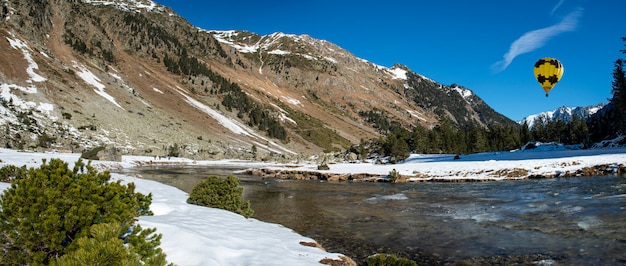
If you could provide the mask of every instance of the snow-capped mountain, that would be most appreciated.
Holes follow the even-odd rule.
[[[605,104],[601,103],[601,104],[583,107],[571,107],[563,106],[553,110],[531,115],[517,122],[520,124],[527,123],[530,128],[534,125],[535,121],[541,117],[542,118],[549,121],[554,121],[561,120],[565,122],[569,122],[575,116],[582,119],[586,119],[597,112],[604,107]]]
[[[82,150],[102,146],[114,147],[123,152],[142,155],[178,152],[189,157],[208,158],[246,158],[265,156],[289,157],[341,150],[364,139],[377,138],[382,133],[362,115],[370,111],[408,128],[418,123],[431,128],[443,117],[460,126],[471,124],[484,127],[494,124],[514,124],[511,120],[494,111],[469,89],[456,85],[443,85],[399,64],[390,67],[380,66],[361,58],[330,42],[303,35],[275,33],[264,36],[244,31],[214,31],[196,28],[169,8],[149,0],[116,0],[46,1],[9,1],[0,30],[0,60],[11,63],[0,64],[0,124],[6,134],[0,134],[0,146],[18,148],[53,148],[61,150]]]

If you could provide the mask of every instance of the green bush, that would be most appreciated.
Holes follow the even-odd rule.
[[[243,194],[243,188],[239,188],[239,181],[235,176],[231,175],[224,179],[216,176],[211,176],[197,184],[193,189],[186,203],[209,207],[223,209],[240,214],[247,218],[252,216],[254,212],[251,208],[249,201],[244,201],[242,196]]]
[[[19,167],[12,165],[8,165],[1,168],[0,169],[0,182],[12,182],[16,180],[17,179],[21,178],[26,175],[27,170],[26,166]]]
[[[323,163],[317,166],[318,171],[319,170],[328,170],[331,168],[325,163]]]
[[[44,158],[41,168],[31,168],[26,171],[19,172],[11,186],[1,195],[0,226],[0,265],[47,265],[69,253],[77,252],[85,247],[85,241],[90,241],[96,229],[90,230],[94,224],[112,224],[121,232],[126,232],[133,227],[129,235],[124,237],[130,251],[146,264],[156,258],[164,257],[160,249],[155,248],[160,244],[160,235],[154,235],[154,230],[143,230],[138,226],[133,226],[134,218],[141,215],[150,215],[149,207],[152,195],[136,193],[134,184],[123,185],[119,182],[109,182],[110,176],[109,172],[98,173],[90,164],[86,165],[79,159],[71,171],[68,164],[59,159],[52,159],[48,164]],[[6,179],[6,176],[0,176],[0,179]]]
[[[404,258],[399,258],[394,255],[388,254],[377,254],[373,256],[372,256],[367,259],[367,265],[370,266],[417,266],[418,264],[414,261]]]
[[[149,257],[143,256],[136,251],[136,247],[132,244],[127,249],[123,240],[119,236],[124,234],[120,225],[115,223],[103,223],[92,225],[89,229],[90,235],[81,237],[76,240],[77,245],[77,249],[69,252],[52,263],[52,265],[121,265],[132,266],[155,265],[166,265],[165,256],[158,247],[153,250],[154,255]],[[143,232],[153,233],[154,229],[148,229]],[[136,228],[142,229],[138,225]],[[160,239],[160,235],[155,237]]]
[[[396,183],[400,181],[401,180],[401,176],[396,169],[392,169],[392,171],[390,171],[389,175],[388,175],[392,183]]]

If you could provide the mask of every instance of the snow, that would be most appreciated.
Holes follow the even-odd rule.
[[[156,93],[157,92],[161,94],[164,94],[164,92],[157,88],[153,87],[153,89]]]
[[[109,75],[115,78],[116,80],[123,81],[122,77],[117,74],[109,72]]]
[[[73,66],[80,70],[76,74],[87,83],[96,88],[94,91],[99,95],[115,105],[120,108],[124,110],[124,108],[116,102],[115,98],[109,94],[105,92],[105,86],[101,83],[99,78],[88,69],[86,67],[78,65],[75,61],[75,65]]]
[[[389,69],[389,71],[393,76],[394,79],[398,79],[407,80],[407,71],[403,69],[395,67],[396,68],[393,68]]]
[[[251,129],[239,122],[231,119],[222,114],[208,106],[192,98],[179,88],[177,86],[176,91],[184,97],[186,102],[190,105],[199,110],[207,114],[217,121],[221,125],[235,134],[242,135],[259,139],[266,143],[271,144],[281,149],[282,151],[271,148],[269,145],[261,145],[260,147],[264,148],[273,152],[281,154],[285,152],[292,154],[296,154],[295,152],[291,151],[260,135],[255,132]]]
[[[316,57],[310,55],[298,53],[298,55],[299,55],[309,60],[313,61],[318,60]]]
[[[297,125],[297,122],[291,118],[286,115],[288,114],[280,112],[282,113],[279,114],[279,120],[280,118],[281,122],[283,122],[287,121],[295,125]]]
[[[35,82],[43,82],[47,80],[47,79],[40,75],[34,72],[38,67],[37,63],[35,62],[30,53],[30,48],[22,41],[18,39],[12,39],[7,37],[7,41],[8,40],[12,48],[21,50],[26,60],[29,64],[26,70],[30,78],[31,79],[26,82],[30,83]]]
[[[137,192],[153,195],[151,209],[155,215],[138,217],[138,223],[145,228],[156,228],[158,233],[163,235],[160,246],[167,255],[167,261],[179,265],[320,265],[319,261],[326,258],[339,260],[340,254],[327,252],[317,248],[299,244],[303,242],[313,243],[313,239],[302,236],[283,226],[254,219],[247,219],[240,215],[222,210],[186,204],[187,194],[176,188],[153,181],[112,173],[112,181],[120,180],[124,183],[131,182],[135,183]],[[43,158],[59,158],[67,162],[71,169],[81,154],[43,153],[18,152],[13,150],[0,149],[0,167],[8,165],[39,167]],[[122,162],[103,162],[95,161],[91,164],[96,168],[119,167],[132,167],[137,160],[146,162],[154,159],[152,157],[138,156],[124,156]],[[190,163],[194,161],[180,158],[171,158],[171,162]],[[4,190],[11,186],[6,183],[0,183],[0,189]],[[243,162],[219,161],[218,164],[230,164]],[[209,165],[217,162],[199,162]]]
[[[82,0],[82,2],[87,3],[94,5],[114,6],[118,9],[125,11],[138,11],[145,10],[150,12],[157,11],[161,11],[159,12],[165,11],[163,7],[150,0],[115,0],[111,1],[93,0]]]
[[[41,112],[48,114],[50,114],[54,109],[54,105],[49,103],[40,103],[40,104],[36,109]]]
[[[237,43],[232,39],[238,36],[240,32],[232,30],[227,31],[213,30],[206,30],[199,28],[199,30],[212,34],[214,38],[220,42],[228,45],[234,48],[241,53],[256,53],[265,50],[269,54],[285,56],[286,55],[294,55],[301,56],[308,60],[314,61],[319,59],[315,56],[309,55],[308,54],[296,53],[279,49],[271,49],[269,48],[278,43],[283,37],[289,38],[295,42],[311,42],[312,39],[306,35],[299,36],[291,34],[286,34],[278,32],[268,35],[262,36],[260,40],[253,44]],[[333,63],[338,62],[334,58],[328,57],[323,58]],[[262,73],[261,67],[259,71],[261,75]]]
[[[259,49],[259,43],[252,45],[242,45],[236,44],[229,40],[238,35],[239,32],[233,30],[225,31],[211,31],[199,29],[211,34],[220,42],[228,45],[234,48],[238,51],[244,53],[256,53]]]
[[[18,90],[24,93],[32,94],[37,92],[36,88],[32,87],[28,88],[22,86],[11,84],[2,83],[0,86],[0,98],[7,102],[12,101],[12,104],[17,107],[23,109],[28,109],[36,105],[34,102],[28,102],[23,100],[16,95],[11,92],[12,89]]]
[[[585,167],[591,167],[599,165],[626,165],[626,147],[594,149],[578,149],[574,147],[553,144],[545,145],[536,144],[537,148],[530,150],[517,150],[505,152],[495,152],[461,155],[460,159],[454,160],[455,155],[447,154],[428,155],[420,154],[413,154],[403,162],[396,164],[377,164],[372,162],[352,163],[340,163],[328,164],[330,170],[317,170],[318,165],[314,163],[305,163],[290,167],[290,171],[322,172],[340,174],[348,174],[365,173],[385,176],[394,170],[411,181],[448,180],[472,180],[493,181],[509,179],[523,179],[530,175],[557,176],[566,172],[574,172]],[[527,171],[528,175],[508,177],[504,177],[497,172],[512,172],[517,169]],[[266,169],[283,169],[275,166]]]
[[[39,111],[54,121],[58,118],[52,115],[52,111],[54,110],[54,106],[49,103],[38,103],[31,101],[26,101],[22,99],[17,95],[10,90],[16,90],[20,91],[24,94],[32,94],[37,93],[37,88],[33,86],[29,87],[25,87],[13,84],[0,83],[0,101],[6,101],[11,103],[15,108],[23,110],[30,110],[34,109]],[[0,105],[0,124],[3,124],[8,121],[14,123],[18,121],[14,114],[2,105]]]
[[[218,121],[219,125],[220,124],[232,132],[236,134],[250,136],[249,130],[245,130],[242,125],[240,125],[206,105],[194,99],[186,94],[182,90],[177,90],[181,95],[185,97],[185,101],[192,106],[202,111]]]
[[[286,96],[282,96],[283,99],[288,103],[292,105],[301,106],[303,106],[301,102],[299,100]]]
[[[465,100],[468,100],[473,94],[471,90],[463,88],[461,88],[457,86],[454,87],[450,89],[457,91]]]
[[[323,58],[327,61],[332,62],[330,63],[335,63],[335,64],[339,62],[334,58],[326,56]]]
[[[282,123],[283,122],[287,121],[292,123],[293,124],[297,125],[297,122],[288,116],[288,114],[285,110],[281,108],[277,105],[272,103],[269,103],[280,112],[279,117]]]
[[[568,122],[572,120],[573,116],[577,116],[580,118],[587,118],[591,116],[602,109],[606,104],[601,103],[596,105],[583,107],[573,107],[563,106],[553,110],[527,116],[518,122],[520,125],[526,122],[530,129],[533,127],[535,122],[540,118],[547,119],[551,121],[562,120]]]
[[[291,52],[277,49],[267,52],[269,54],[282,55],[286,55],[291,54]]]
[[[168,261],[180,265],[317,265],[320,260],[326,258],[338,259],[340,254],[326,252],[316,248],[301,245],[300,242],[314,242],[314,240],[302,236],[283,226],[251,219],[226,211],[187,204],[185,192],[157,182],[113,173],[112,179],[135,183],[139,193],[153,193],[151,209],[155,216],[139,216],[139,223],[146,228],[156,228],[158,233],[163,235],[161,247],[167,255]],[[182,158],[171,158],[168,162],[177,164],[200,165],[236,165],[249,168],[272,168],[295,171],[299,170],[338,173],[365,173],[386,175],[394,170],[413,179],[420,179],[417,174],[427,174],[429,179],[452,180],[501,180],[506,178],[490,175],[495,172],[519,168],[528,170],[529,175],[546,175],[606,164],[611,165],[626,164],[626,147],[594,149],[583,149],[551,143],[534,143],[535,149],[523,149],[506,152],[495,152],[464,155],[455,161],[452,155],[440,154],[434,155],[414,154],[402,163],[391,165],[384,165],[365,162],[359,163],[329,163],[330,170],[317,170],[316,163],[302,163],[298,165],[281,165],[270,163],[226,160],[214,161],[198,161]],[[39,167],[43,158],[60,158],[72,166],[79,158],[80,154],[42,153],[21,152],[0,148],[0,167],[8,165]],[[122,162],[93,161],[92,165],[98,169],[131,167],[154,160],[151,156],[122,156]],[[401,193],[389,195],[375,195],[365,201],[371,203],[386,201],[405,200],[407,196]],[[598,221],[581,221],[578,226],[584,230]],[[0,189],[6,189],[10,185],[0,182]]]
[[[411,116],[421,120],[423,121],[427,121],[426,119],[421,116],[422,115],[417,112],[412,110],[406,109],[406,110]]]

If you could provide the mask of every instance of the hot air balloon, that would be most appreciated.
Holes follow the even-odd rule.
[[[534,70],[534,74],[537,80],[540,84],[546,93],[547,98],[549,92],[556,84],[560,80],[563,75],[564,71],[564,67],[558,59],[554,58],[541,58],[535,63]]]

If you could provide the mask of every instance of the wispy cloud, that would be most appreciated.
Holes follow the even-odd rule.
[[[503,57],[503,59],[493,64],[491,68],[494,72],[500,72],[506,69],[518,55],[534,51],[542,46],[553,37],[564,32],[572,31],[576,29],[579,20],[584,10],[580,8],[566,16],[563,20],[556,24],[548,27],[536,30],[530,31],[524,34],[512,43],[507,53]]]
[[[554,14],[554,12],[566,1],[564,0],[559,0],[559,1],[553,8],[550,13],[550,15]]]

